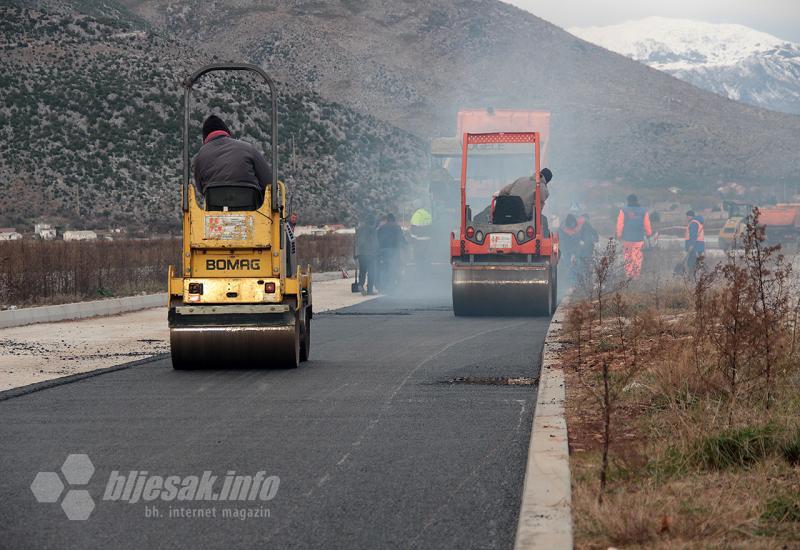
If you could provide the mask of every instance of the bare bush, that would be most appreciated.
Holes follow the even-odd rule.
[[[180,242],[175,239],[154,239],[80,242],[20,240],[0,243],[0,304],[26,305],[52,303],[133,294],[140,292],[164,290],[166,284],[167,266],[178,262],[180,258]]]
[[[180,266],[180,239],[154,239],[146,240],[124,239],[112,241],[54,241],[24,240],[0,242],[0,304],[21,306],[60,303],[115,296],[131,295],[143,292],[165,292],[168,265]],[[297,245],[300,266],[311,265],[313,271],[331,271],[350,267],[353,262],[353,235],[299,236]]]
[[[354,253],[354,234],[327,234],[325,235],[300,235],[297,240],[298,262],[300,266],[310,265],[314,272],[335,271],[352,267],[354,263],[353,257]]]
[[[568,333],[572,334],[577,350],[577,360],[574,366],[580,373],[579,378],[595,401],[601,416],[602,432],[602,454],[599,472],[598,502],[602,503],[607,486],[609,463],[609,452],[612,439],[612,424],[615,406],[624,389],[630,382],[640,366],[637,347],[642,323],[629,322],[629,312],[623,293],[630,281],[619,272],[617,244],[614,240],[609,240],[602,254],[596,252],[591,260],[591,268],[581,281],[583,294],[589,299],[574,304],[568,315]],[[612,316],[613,322],[606,326],[607,313]],[[611,370],[612,359],[616,369]],[[593,359],[585,362],[585,358]]]
[[[780,252],[780,245],[765,246],[765,228],[758,223],[759,213],[756,207],[747,220],[742,252],[731,250],[726,253],[726,259],[712,270],[698,274],[694,289],[695,329],[694,342],[696,367],[699,374],[711,385],[725,394],[729,409],[729,422],[733,421],[734,408],[740,400],[760,399],[765,408],[769,408],[774,390],[776,365],[781,364],[791,366],[796,362],[794,357],[786,357],[787,348],[791,349],[795,331],[790,298],[791,266]],[[720,377],[724,383],[718,386],[713,381]]]

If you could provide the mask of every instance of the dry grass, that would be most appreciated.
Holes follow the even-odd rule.
[[[691,287],[683,279],[666,277],[659,282],[659,294],[653,292],[654,283],[646,278],[626,290],[626,299],[632,306],[627,321],[637,329],[639,357],[645,364],[625,388],[613,411],[609,473],[602,505],[598,503],[599,473],[602,454],[602,410],[595,397],[603,381],[596,366],[604,361],[610,363],[612,376],[624,376],[624,352],[613,341],[615,319],[610,315],[602,330],[595,329],[591,339],[584,342],[580,368],[574,343],[562,352],[567,378],[567,413],[573,481],[573,513],[577,548],[800,548],[800,374],[788,357],[768,410],[746,396],[730,404],[718,373],[697,367],[709,358],[714,350],[695,347]],[[566,325],[567,335],[576,328]]]
[[[310,264],[314,272],[333,271],[352,268],[354,264],[353,256],[354,250],[354,234],[329,234],[327,235],[303,235],[299,237],[297,242],[299,265],[305,266]]]
[[[166,285],[167,265],[176,263],[180,257],[180,245],[177,239],[155,239],[149,240],[87,241],[80,242],[20,240],[0,243],[0,304],[13,305],[25,305],[48,304],[148,292],[163,291]]]
[[[602,505],[598,505],[593,474],[593,457],[585,456],[573,460],[572,469],[576,470],[573,500],[578,548],[707,548],[712,547],[751,548],[780,548],[798,540],[799,532],[791,526],[761,519],[768,507],[769,495],[783,494],[786,490],[786,467],[779,460],[761,462],[753,469],[735,473],[693,473],[661,484],[645,477],[615,483],[615,490],[610,491]]]
[[[140,240],[129,239],[110,241],[79,241],[75,242],[26,240],[0,242],[0,306],[26,306],[52,304],[165,291],[168,265],[180,265],[180,239],[162,239]],[[299,236],[297,244],[300,266],[311,265],[315,272],[336,270],[353,266],[353,235]]]

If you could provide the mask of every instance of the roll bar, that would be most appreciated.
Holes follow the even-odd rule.
[[[462,142],[461,183],[461,232],[466,228],[467,219],[466,214],[466,197],[467,167],[469,146],[476,144],[510,144],[529,143],[534,145],[535,179],[534,206],[533,219],[536,229],[536,239],[539,240],[543,237],[541,225],[541,163],[540,154],[541,134],[537,132],[495,132],[491,133],[464,133]]]
[[[184,91],[183,157],[183,196],[182,207],[184,212],[188,210],[188,195],[190,179],[189,140],[190,110],[191,89],[198,79],[207,73],[219,71],[248,71],[260,75],[266,83],[270,91],[271,113],[271,143],[272,157],[271,206],[273,211],[278,210],[279,206],[278,189],[278,152],[277,129],[277,100],[275,83],[269,75],[260,67],[250,64],[211,64],[202,67],[189,76],[183,81]]]

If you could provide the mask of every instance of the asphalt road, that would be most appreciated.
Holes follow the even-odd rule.
[[[549,320],[541,318],[454,318],[447,300],[380,299],[315,318],[312,360],[294,371],[244,370],[174,371],[165,359],[0,401],[0,548],[508,548],[513,545],[536,391],[536,385],[466,384],[466,380],[538,376],[538,357]],[[206,470],[217,476],[213,489],[219,494],[226,472],[271,478],[264,500],[199,500],[177,499],[191,497],[192,476],[201,477]],[[148,472],[137,477],[163,476],[149,487],[158,490],[170,475],[189,488],[184,496],[150,491],[151,501],[125,502],[113,470],[123,477],[133,470]],[[66,487],[56,495],[52,474],[41,478],[51,502],[38,502],[30,487],[39,472],[56,472]],[[59,470],[69,454],[87,454],[95,469],[67,468],[68,475]],[[77,516],[89,509],[84,489],[95,505],[87,520],[68,520],[62,505]],[[174,514],[215,514],[209,517],[178,517]]]

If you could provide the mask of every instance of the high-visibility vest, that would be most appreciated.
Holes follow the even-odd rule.
[[[582,230],[585,220],[583,217],[578,217],[577,221],[575,226],[571,228],[565,226],[562,228],[565,234],[570,236],[574,236]]]
[[[424,226],[431,225],[432,221],[432,216],[427,210],[423,208],[419,208],[413,214],[410,221],[412,226]]]
[[[645,208],[640,206],[627,206],[622,209],[624,217],[624,222],[621,239],[628,242],[637,242],[644,241],[645,235],[645,216],[647,212]]]
[[[692,224],[697,224],[697,233],[696,242],[704,243],[704,225],[697,219],[692,219],[687,225],[685,231],[685,241],[688,243],[690,240],[690,229]]]

